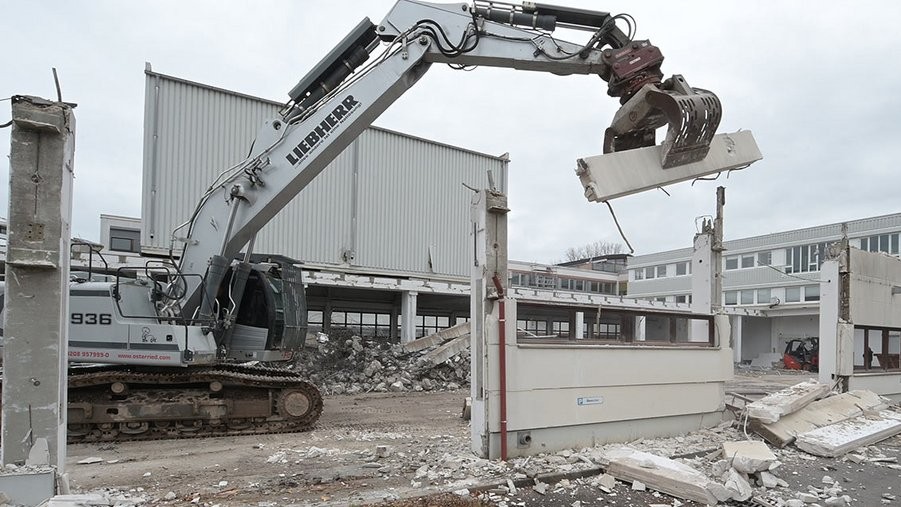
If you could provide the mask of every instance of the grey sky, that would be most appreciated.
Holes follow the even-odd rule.
[[[638,22],[638,38],[650,38],[665,54],[664,73],[682,73],[691,85],[717,92],[725,109],[720,131],[753,130],[765,158],[750,168],[713,182],[669,186],[670,197],[657,191],[613,201],[618,217],[637,254],[690,246],[696,217],[712,213],[715,186],[727,186],[726,239],[897,212],[901,179],[896,170],[901,146],[901,101],[892,93],[901,90],[901,69],[892,59],[901,53],[901,3],[892,1],[836,2],[617,1],[557,0],[556,4],[632,14]],[[394,0],[340,1],[175,2],[64,1],[24,2],[0,1],[0,28],[8,44],[0,56],[0,98],[16,94],[55,96],[50,68],[58,68],[65,100],[78,103],[74,235],[98,240],[100,213],[140,216],[144,61],[151,61],[155,71],[275,100],[285,100],[288,89],[365,15],[378,23]],[[575,158],[600,153],[603,134],[619,104],[605,95],[606,84],[595,76],[564,77],[484,67],[466,73],[435,65],[427,75],[375,123],[380,126],[493,154],[510,153],[511,258],[544,262],[560,260],[566,248],[596,240],[621,241],[606,207],[586,202],[573,170]],[[0,129],[0,154],[9,154],[9,129]],[[0,102],[0,124],[9,119],[9,101]],[[561,38],[584,43],[585,33],[564,33]],[[8,206],[8,187],[0,184],[0,207]],[[3,163],[1,180],[8,181],[8,163]]]

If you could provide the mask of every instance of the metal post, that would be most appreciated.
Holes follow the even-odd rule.
[[[9,226],[6,285],[6,319],[4,327],[4,382],[2,396],[2,442],[0,446],[0,462],[18,464],[35,459],[34,448],[41,442],[47,442],[48,463],[63,473],[66,455],[66,415],[69,252],[75,131],[74,105],[32,97],[16,96],[12,99],[13,127],[11,136]]]

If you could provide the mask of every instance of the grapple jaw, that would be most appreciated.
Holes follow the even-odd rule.
[[[663,168],[675,167],[703,160],[709,151],[709,147],[721,119],[722,111],[719,99],[710,91],[689,87],[681,75],[676,75],[660,84],[646,84],[625,103],[616,114],[611,125],[605,132],[604,153],[608,153],[656,145],[655,129],[667,124],[668,128],[666,136],[661,145],[661,164]]]

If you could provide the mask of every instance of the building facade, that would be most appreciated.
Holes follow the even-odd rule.
[[[781,354],[788,340],[818,336],[820,288],[820,267],[826,256],[826,248],[847,235],[850,245],[862,250],[898,256],[901,252],[901,213],[893,214],[727,241],[724,245],[722,273],[723,289],[721,304],[728,309],[746,309],[748,314],[736,318],[733,324],[741,331],[741,347],[737,347],[736,361],[749,361],[762,354]],[[628,294],[633,297],[673,303],[691,302],[691,248],[637,256],[630,260],[628,272]]]

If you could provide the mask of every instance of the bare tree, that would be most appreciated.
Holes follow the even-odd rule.
[[[573,261],[611,254],[616,254],[623,253],[624,249],[623,244],[605,241],[596,241],[577,247],[570,247],[564,252],[565,262]]]

